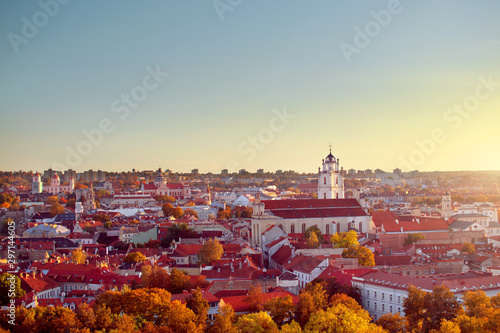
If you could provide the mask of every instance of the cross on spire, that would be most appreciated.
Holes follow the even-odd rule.
[[[332,145],[331,142],[329,145],[330,151],[331,154]]]

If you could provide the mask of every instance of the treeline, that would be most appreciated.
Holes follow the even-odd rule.
[[[172,294],[164,288],[152,287],[139,287],[134,290],[108,291],[98,296],[94,305],[84,304],[78,305],[74,311],[60,307],[16,308],[16,326],[8,324],[7,312],[3,312],[0,317],[1,332],[69,332],[76,333],[99,332],[151,333],[166,332],[223,333],[252,332],[291,333],[334,332],[355,333],[359,332],[382,333],[445,333],[500,332],[500,296],[489,297],[482,291],[471,291],[464,293],[461,304],[451,291],[443,286],[436,286],[431,293],[409,286],[409,294],[402,304],[406,317],[395,314],[386,314],[373,323],[370,314],[361,307],[359,290],[350,286],[340,285],[334,278],[326,281],[313,281],[301,292],[296,306],[290,296],[268,300],[259,287],[252,287],[245,299],[252,312],[245,315],[237,315],[229,304],[221,304],[218,312],[212,320],[208,320],[209,303],[204,299],[200,288],[194,289],[182,304],[179,300],[172,300]],[[161,279],[154,279],[150,271],[144,285],[162,285]]]

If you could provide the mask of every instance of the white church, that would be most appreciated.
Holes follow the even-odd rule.
[[[267,229],[276,225],[288,234],[303,233],[308,227],[316,225],[324,235],[330,235],[336,232],[345,232],[351,230],[355,230],[360,234],[372,232],[373,223],[371,218],[356,199],[345,199],[344,194],[344,182],[342,172],[339,166],[339,159],[334,156],[331,151],[322,162],[322,166],[318,172],[318,199],[311,199],[261,200],[257,197],[252,205],[253,213],[251,222],[252,240],[252,246],[262,247],[263,242],[262,235]]]

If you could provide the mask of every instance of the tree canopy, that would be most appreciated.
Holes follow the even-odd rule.
[[[357,235],[356,231],[352,230],[347,231],[349,232],[336,233],[331,236],[331,241],[333,245],[334,248],[347,248],[354,247],[359,245],[359,243],[357,239]]]
[[[209,238],[202,247],[199,252],[199,256],[201,264],[210,265],[212,261],[220,260],[224,252],[222,245],[219,242],[217,238]]]

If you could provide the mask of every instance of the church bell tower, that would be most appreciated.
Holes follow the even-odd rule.
[[[319,168],[318,173],[318,199],[335,199],[344,198],[344,182],[343,178],[342,171],[339,166],[339,159],[334,156],[331,151],[331,144],[330,146],[330,152],[327,156],[322,162],[322,168],[323,169]]]

